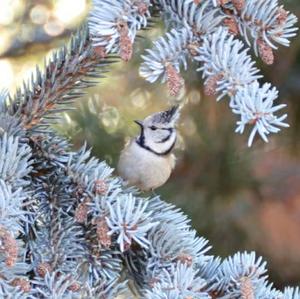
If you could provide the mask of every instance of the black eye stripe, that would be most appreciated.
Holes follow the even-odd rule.
[[[162,130],[166,130],[170,132],[174,131],[173,130],[173,128],[160,128],[154,126],[148,127],[148,128],[152,130],[158,130],[156,129]]]

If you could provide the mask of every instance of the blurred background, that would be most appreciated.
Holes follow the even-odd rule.
[[[264,80],[271,82],[278,87],[280,94],[280,102],[287,103],[290,128],[284,130],[277,136],[272,135],[268,145],[257,139],[251,149],[247,148],[247,135],[240,136],[234,133],[236,119],[229,109],[226,100],[217,104],[213,97],[204,96],[201,78],[192,65],[185,74],[186,84],[185,89],[177,99],[169,97],[165,86],[158,84],[151,85],[138,76],[138,69],[141,62],[140,56],[146,47],[151,47],[151,41],[163,33],[163,29],[159,21],[155,30],[142,32],[145,38],[139,39],[135,45],[135,58],[128,63],[121,62],[113,65],[107,79],[102,80],[95,88],[89,89],[87,96],[78,102],[76,111],[62,115],[62,121],[55,127],[74,144],[74,148],[79,148],[85,140],[93,147],[93,154],[101,159],[105,159],[112,167],[116,165],[119,153],[127,139],[137,134],[138,128],[131,120],[142,118],[149,114],[163,109],[176,102],[185,103],[179,127],[180,136],[176,147],[177,165],[171,178],[166,185],[156,191],[167,201],[174,203],[185,211],[192,219],[192,223],[199,233],[208,239],[213,247],[212,253],[224,256],[231,254],[238,250],[255,250],[267,259],[271,278],[278,287],[299,284],[300,278],[300,65],[300,38],[293,39],[290,49],[281,47],[276,53],[275,65],[268,67],[257,61],[265,76]],[[84,20],[90,7],[90,1],[84,0],[0,0],[0,88],[8,88],[13,94],[17,86],[29,78],[36,65],[42,66],[45,58],[50,56],[53,49],[67,44],[70,36]],[[282,1],[288,9],[300,17],[300,0]]]

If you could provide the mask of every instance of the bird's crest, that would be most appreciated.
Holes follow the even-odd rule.
[[[145,119],[145,121],[151,121],[152,123],[169,124],[173,125],[178,120],[179,116],[179,106],[177,105],[175,106],[173,106],[169,109],[168,110],[152,114]]]

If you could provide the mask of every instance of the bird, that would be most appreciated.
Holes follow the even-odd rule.
[[[179,111],[179,106],[172,106],[170,109],[152,114],[148,116],[143,120],[137,120],[133,121],[140,127],[140,134],[130,140],[121,152],[117,167],[118,175],[130,185],[138,187],[141,191],[153,191],[164,184],[168,180],[175,165],[175,156],[172,152],[175,146],[177,135],[176,129],[175,127],[180,114]]]

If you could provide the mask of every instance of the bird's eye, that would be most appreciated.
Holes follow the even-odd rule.
[[[158,129],[154,126],[151,126],[150,129],[154,131],[154,130]]]

